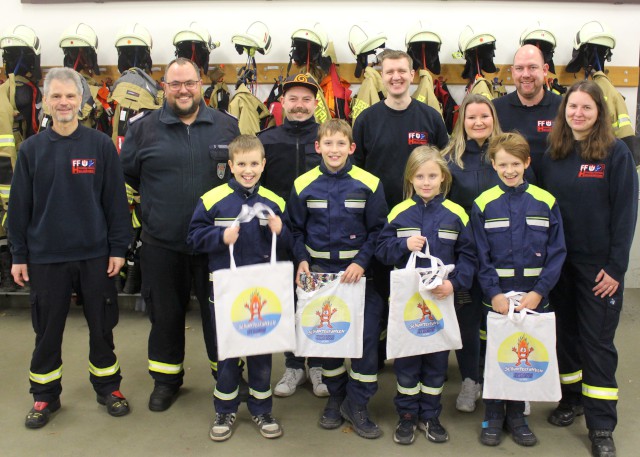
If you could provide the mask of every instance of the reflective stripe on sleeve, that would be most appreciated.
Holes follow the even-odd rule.
[[[513,277],[515,274],[515,270],[513,269],[496,269],[496,273],[497,273],[499,277],[503,278],[506,277]]]

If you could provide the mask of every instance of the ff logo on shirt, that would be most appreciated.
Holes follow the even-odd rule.
[[[96,168],[96,163],[95,159],[72,159],[72,174],[95,174]]]
[[[553,125],[553,120],[538,120],[537,123],[537,132],[540,133],[546,133],[551,132]]]
[[[600,179],[604,178],[605,168],[605,164],[580,164],[580,170],[578,174],[578,178],[600,178]]]
[[[408,145],[424,145],[428,144],[428,133],[426,132],[408,132]]]

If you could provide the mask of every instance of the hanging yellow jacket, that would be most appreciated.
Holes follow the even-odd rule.
[[[469,94],[478,94],[483,96],[490,100],[497,98],[500,94],[495,93],[493,89],[493,85],[489,81],[483,77],[477,74],[475,81],[471,87],[468,91]]]
[[[209,106],[215,109],[220,109],[219,102],[220,99],[228,98],[230,93],[227,85],[223,82],[217,82],[213,87],[211,94],[209,95],[209,99],[208,106]]]
[[[635,134],[624,98],[615,88],[607,76],[601,71],[597,71],[592,76],[593,81],[600,87],[604,94],[606,103],[609,111],[614,132],[616,137],[621,139],[631,136]]]
[[[442,115],[442,108],[438,100],[435,95],[433,81],[432,77],[428,70],[420,69],[419,72],[419,83],[418,87],[413,94],[412,97],[418,101],[422,102],[434,108]]]
[[[238,119],[239,130],[243,134],[249,134],[254,135],[261,130],[261,121],[270,115],[269,111],[265,105],[256,97],[250,91],[245,84],[240,84],[230,101],[229,106],[229,113]]]
[[[366,67],[364,71],[364,79],[357,94],[352,100],[352,125],[354,124],[356,119],[360,113],[375,103],[379,102],[381,99],[379,94],[382,93],[385,98],[387,94],[382,81],[380,73],[371,67]]]
[[[316,97],[318,103],[314,112],[315,119],[318,124],[322,124],[331,118],[331,113],[328,106],[327,102],[324,96],[324,92],[322,88],[318,85],[318,91]],[[308,73],[307,74],[309,76],[313,76]]]

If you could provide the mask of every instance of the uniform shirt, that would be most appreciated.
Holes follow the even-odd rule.
[[[493,101],[502,130],[506,132],[517,131],[525,137],[529,144],[530,148],[532,167],[534,174],[538,173],[537,169],[542,156],[548,147],[547,142],[547,136],[551,130],[562,100],[561,96],[545,90],[543,98],[536,106],[526,106],[522,104],[516,91],[502,97],[498,98]],[[531,175],[527,177],[531,182]]]
[[[264,130],[258,134],[258,138],[263,144],[265,151],[266,164],[260,182],[286,201],[289,197],[295,179],[304,173],[319,165],[321,161],[321,155],[316,152],[314,143],[317,139],[318,125],[313,116],[304,121],[290,121],[286,118],[282,125]]]
[[[286,210],[292,226],[294,242],[293,252],[297,262],[306,261],[325,272],[338,272],[347,268],[353,262],[367,270],[374,255],[378,235],[384,224],[387,208],[384,198],[383,186],[379,179],[347,161],[346,165],[336,173],[329,172],[323,162],[317,167],[296,179]]]
[[[103,256],[124,257],[131,237],[130,217],[125,192],[122,170],[115,148],[109,137],[101,132],[80,125],[70,136],[62,136],[50,129],[29,138],[21,144],[12,185],[12,197],[10,202],[8,222],[10,240],[14,263],[19,264],[31,263],[46,264],[91,259]]]
[[[556,196],[562,215],[567,243],[567,261],[601,266],[615,280],[622,281],[628,267],[629,255],[634,234],[637,215],[638,195],[638,178],[632,156],[627,146],[620,140],[616,140],[607,157],[601,160],[587,161],[582,159],[578,151],[579,143],[576,143],[574,151],[563,160],[552,160],[548,154],[544,154],[541,166],[541,186]]]
[[[394,265],[398,268],[404,268],[411,253],[407,246],[407,238],[420,235],[426,237],[431,255],[441,259],[444,264],[454,264],[455,268],[448,278],[451,282],[454,290],[467,290],[471,287],[476,268],[476,258],[471,228],[468,223],[469,218],[462,207],[439,194],[426,204],[418,194],[404,201],[392,209],[387,222],[379,237],[375,255],[383,264]],[[427,267],[431,265],[428,259],[417,258],[416,267]]]
[[[502,183],[484,192],[475,200],[471,215],[471,223],[476,243],[479,263],[478,280],[485,296],[485,303],[490,304],[492,298],[499,294],[511,291],[526,292],[534,291],[546,298],[558,280],[566,254],[566,250],[561,216],[555,198],[548,192],[526,182],[515,188],[507,186]]]
[[[284,209],[284,201],[266,188],[258,185],[251,190],[244,188],[233,177],[229,182],[213,189],[203,195],[195,208],[189,227],[187,242],[192,250],[208,254],[208,265],[211,272],[224,268],[229,268],[230,264],[229,246],[224,243],[223,239],[224,231],[229,227],[240,213],[243,204],[252,206],[259,202],[269,206],[277,216],[281,216]],[[267,224],[267,219],[260,219],[256,217],[249,221],[241,223],[239,236],[234,246],[234,259],[237,266],[249,265],[269,262],[271,257],[272,232]],[[277,239],[279,244],[285,244],[290,242],[290,233],[284,222],[282,230]]]
[[[394,110],[381,101],[362,112],[355,123],[353,131],[354,141],[357,145],[354,156],[354,163],[380,178],[385,190],[388,206],[393,207],[403,200],[402,184],[405,166],[412,150],[421,145],[433,144],[442,150],[448,142],[448,136],[443,119],[437,111],[425,104],[412,99],[410,105],[404,110]]]
[[[161,109],[140,114],[132,119],[120,155],[127,184],[140,193],[141,205],[142,241],[182,253],[191,253],[186,244],[187,230],[195,207],[201,195],[228,180],[230,176],[228,168],[228,145],[239,133],[236,119],[219,111],[209,108],[201,101],[197,117],[191,125],[185,125],[165,102]]]

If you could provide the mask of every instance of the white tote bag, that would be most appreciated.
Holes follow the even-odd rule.
[[[442,300],[436,299],[431,290],[442,284],[454,267],[453,265],[444,265],[440,259],[429,254],[428,241],[425,246],[426,253],[412,252],[405,269],[399,269],[391,272],[389,315],[387,333],[387,355],[388,359],[420,355],[454,349],[462,348],[460,332],[455,311],[453,294]],[[431,268],[415,268],[416,257],[431,259]]]
[[[366,277],[362,277],[357,283],[340,283],[342,272],[332,281],[312,291],[306,291],[299,287],[295,290],[298,298],[296,317],[296,355],[308,357],[351,358],[362,358]]]
[[[229,245],[231,264],[229,269],[224,269],[213,272],[213,278],[215,317],[219,359],[265,354],[295,350],[295,332],[293,288],[293,266],[291,262],[276,262],[276,235],[273,234],[270,263],[236,267],[233,252],[233,245]],[[252,207],[245,205],[233,224],[245,222],[257,216],[264,218],[275,213],[266,205],[258,202]]]
[[[487,317],[487,341],[483,398],[522,401],[544,401],[555,402],[561,400],[561,390],[556,350],[555,312],[539,313],[525,308],[516,314],[514,310],[524,293],[511,292],[506,294],[510,302],[508,315],[491,312]]]

